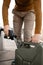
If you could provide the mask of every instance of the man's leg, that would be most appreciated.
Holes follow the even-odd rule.
[[[17,35],[18,40],[19,39],[21,39],[21,31],[22,25],[23,21],[22,23],[22,18],[16,14],[14,14],[13,22],[14,30],[14,34]]]
[[[24,20],[24,41],[30,42],[29,41],[31,40],[33,28],[35,19],[35,14],[32,12],[28,12],[25,17]]]

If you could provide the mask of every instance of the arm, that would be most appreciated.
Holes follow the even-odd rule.
[[[42,19],[41,6],[41,0],[34,0],[34,8],[36,17],[35,26],[35,33],[32,38],[32,42],[37,43],[39,43],[42,37],[40,33],[41,33],[41,31]]]
[[[10,2],[10,0],[3,0],[2,12],[3,20],[4,26],[7,25],[8,25],[8,10]]]
[[[8,35],[9,26],[8,21],[8,10],[10,2],[10,0],[3,0],[2,12],[3,19],[4,29],[5,34]]]
[[[34,8],[36,17],[35,28],[35,34],[40,34],[41,33],[41,29],[42,21],[42,17],[41,6],[41,0],[34,0]]]

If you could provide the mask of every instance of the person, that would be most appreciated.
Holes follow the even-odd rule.
[[[41,0],[15,0],[15,6],[12,12],[13,12],[14,16],[13,17],[13,22],[14,32],[17,36],[18,39],[21,39],[21,32],[23,21],[24,23],[24,41],[27,42],[31,41],[37,43],[35,42],[39,42],[39,41],[41,37],[40,38],[41,34],[41,31],[42,19],[41,4]],[[11,0],[3,0],[2,13],[4,26],[4,30],[5,34],[9,35],[8,34],[9,25],[8,21],[9,23],[8,18],[8,11]],[[34,25],[34,20],[35,22],[35,29],[33,37],[32,35],[33,27]]]

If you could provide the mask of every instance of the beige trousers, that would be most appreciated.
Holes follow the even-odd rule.
[[[17,36],[18,39],[21,39],[21,34],[23,22],[24,22],[24,36],[23,34],[24,38],[24,41],[29,42],[32,36],[32,34],[34,23],[35,19],[35,15],[33,11],[24,12],[20,12],[16,11],[15,10],[13,20],[14,32]]]

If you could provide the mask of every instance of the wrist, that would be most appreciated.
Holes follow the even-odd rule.
[[[43,35],[40,34],[35,34],[31,37],[39,37]]]
[[[5,25],[4,28],[4,32],[7,33],[8,33],[9,27],[9,25]]]
[[[5,30],[5,28],[8,29],[9,29],[9,25],[5,25],[4,28]]]

